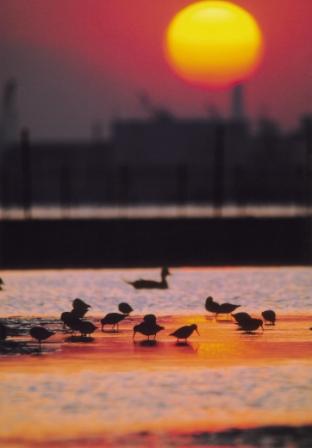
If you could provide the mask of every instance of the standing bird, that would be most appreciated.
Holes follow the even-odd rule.
[[[222,303],[224,304],[220,304],[218,313],[216,314],[229,314],[236,310],[237,308],[241,306],[242,305],[237,305],[229,303]]]
[[[8,327],[1,323],[0,324],[0,341],[4,341],[8,335]]]
[[[220,305],[219,303],[215,302],[211,296],[209,296],[206,300],[205,305],[205,309],[209,312],[213,313],[216,315],[217,315],[219,311]]]
[[[71,324],[74,320],[79,319],[71,312],[63,312],[60,317],[60,319],[63,323],[63,329],[65,329],[67,327],[71,328]]]
[[[126,318],[127,316],[126,314],[114,313],[109,313],[101,319],[101,329],[102,333],[104,330],[104,326],[107,325],[112,325],[112,329],[114,330],[116,326],[117,328],[117,332],[119,329],[119,322],[120,322]]]
[[[128,315],[133,311],[133,308],[127,303],[123,302],[118,305],[118,307],[119,311],[123,314]]]
[[[47,339],[53,335],[55,334],[55,333],[43,327],[39,326],[35,326],[30,329],[30,335],[39,342],[39,346],[41,347],[41,342]]]
[[[73,306],[73,308],[72,313],[76,316],[74,317],[80,318],[84,317],[84,316],[88,311],[91,306],[86,303],[82,300],[78,298],[77,298],[75,299],[74,299],[72,304]]]
[[[161,271],[161,280],[160,282],[152,280],[148,280],[140,279],[133,282],[125,282],[131,285],[136,289],[168,289],[169,287],[167,280],[167,276],[171,274],[168,268],[167,267],[163,267]]]
[[[152,325],[157,323],[157,319],[155,315],[153,314],[146,314],[148,315],[144,315],[143,320],[146,323]]]
[[[2,290],[4,285],[4,282],[2,278],[0,276],[0,290]]]
[[[245,321],[238,324],[240,328],[240,330],[242,330],[247,333],[251,333],[255,331],[260,327],[261,327],[263,331],[263,321],[260,319],[250,318]]]
[[[160,326],[157,324],[152,324],[144,322],[141,322],[141,323],[133,327],[133,339],[135,339],[135,334],[138,332],[148,337],[148,341],[150,337],[150,336],[154,336],[154,339],[156,339],[156,336],[159,331],[164,330],[164,327]]]
[[[236,310],[241,305],[230,304],[232,303],[227,303],[219,304],[217,301],[216,303],[210,295],[206,300],[205,305],[206,310],[210,312],[215,313],[216,317],[220,314],[229,314]]]
[[[194,331],[196,331],[199,336],[199,334],[198,329],[196,324],[193,324],[189,325],[181,327],[169,335],[172,336],[173,336],[177,338],[177,342],[179,342],[180,339],[184,339],[186,343],[187,341],[187,339],[191,336]]]
[[[244,312],[238,312],[240,313],[236,313],[232,314],[237,324],[240,324],[245,322],[252,318],[248,313]]]
[[[276,313],[272,310],[266,310],[261,313],[264,320],[270,323],[271,325],[275,325],[276,317]]]
[[[78,331],[80,331],[82,337],[86,337],[94,332],[97,328],[92,322],[80,320],[81,321],[77,322],[77,327]]]

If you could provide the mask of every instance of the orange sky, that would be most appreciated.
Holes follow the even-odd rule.
[[[167,65],[162,48],[164,31],[172,16],[182,7],[193,2],[184,0],[170,0],[153,2],[148,0],[27,0],[1,0],[0,13],[0,56],[1,64],[0,81],[2,85],[7,76],[14,75],[19,81],[19,106],[21,123],[31,127],[34,138],[89,137],[92,122],[99,119],[105,126],[113,116],[145,115],[137,99],[137,93],[144,89],[156,103],[169,108],[179,116],[204,115],[208,104],[214,102],[225,114],[228,109],[228,90],[214,92],[193,86],[178,78]],[[270,0],[237,0],[237,4],[246,8],[255,16],[263,31],[266,42],[266,53],[261,68],[247,83],[248,110],[253,118],[264,112],[276,119],[285,127],[294,127],[301,113],[312,112],[312,28],[310,24],[312,9],[312,0]]]

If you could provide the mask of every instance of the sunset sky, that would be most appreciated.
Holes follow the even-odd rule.
[[[222,114],[228,114],[229,89],[215,91],[192,85],[177,77],[167,64],[163,49],[164,33],[172,17],[183,7],[194,2],[181,0],[0,0],[0,81],[2,86],[7,77],[14,76],[19,83],[18,104],[21,125],[29,126],[34,139],[90,138],[92,122],[100,121],[107,132],[110,121],[116,117],[147,116],[137,97],[144,90],[156,105],[167,108],[179,116],[204,116],[211,104],[218,106]],[[311,24],[312,0],[238,0],[234,3],[246,8],[256,19],[264,34],[266,50],[260,69],[246,83],[247,104],[250,117],[254,119],[264,114],[279,121],[284,128],[294,128],[302,114],[312,111],[312,29]]]

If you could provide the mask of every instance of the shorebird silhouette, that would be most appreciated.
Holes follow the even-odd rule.
[[[125,282],[131,285],[136,289],[168,289],[169,286],[167,280],[167,276],[171,274],[168,268],[167,267],[163,267],[161,271],[161,280],[160,282],[152,280],[148,280],[140,279],[133,282],[132,282],[127,281]]]
[[[276,317],[276,313],[272,310],[266,310],[261,313],[264,320],[270,323],[271,325],[275,325]]]
[[[109,313],[101,319],[101,329],[102,333],[104,330],[104,326],[107,325],[112,325],[112,329],[114,330],[116,326],[117,328],[117,332],[119,329],[119,323],[127,317],[127,314],[113,313]]]
[[[249,318],[251,319],[246,319],[245,321],[238,324],[241,330],[242,330],[247,333],[251,333],[255,331],[260,327],[261,327],[263,331],[263,322],[261,319]]]
[[[159,331],[164,330],[164,327],[160,326],[156,323],[156,318],[155,321],[152,319],[147,318],[149,319],[145,319],[139,324],[134,326],[133,329],[133,341],[135,338],[135,336],[137,332],[143,334],[143,335],[148,337],[148,341],[150,337],[150,336],[154,336],[154,341],[156,338],[156,336]],[[149,316],[154,316],[152,315],[147,315],[144,317]]]
[[[0,276],[0,290],[2,290],[5,283],[4,282],[2,278]]]
[[[180,339],[184,339],[185,341],[185,343],[190,336],[191,336],[194,331],[196,331],[199,336],[199,334],[198,329],[196,324],[193,324],[189,325],[181,327],[169,335],[172,336],[173,336],[177,338],[177,341],[178,343]]]
[[[8,335],[8,327],[1,323],[0,324],[0,341],[4,341]]]
[[[151,324],[156,324],[157,322],[157,320],[156,315],[152,314],[146,314],[148,315],[144,315],[143,320],[144,322],[153,325]]]
[[[77,299],[74,299],[72,304],[73,306],[73,308],[72,313],[76,316],[74,317],[80,318],[84,317],[84,316],[88,311],[91,306],[82,300],[83,299],[76,298]]]
[[[55,334],[54,332],[47,329],[43,327],[39,326],[35,326],[30,329],[30,335],[39,342],[39,346],[41,347],[41,344],[42,342],[50,337]]]
[[[243,323],[242,324],[250,319],[252,319],[252,316],[245,312],[238,312],[238,313],[231,314],[234,318],[237,324]]]
[[[206,300],[205,305],[205,309],[209,312],[213,313],[216,315],[217,315],[219,311],[220,305],[219,303],[215,302],[211,296],[209,296]]]
[[[222,303],[224,304],[220,304],[218,313],[216,314],[230,314],[234,311],[239,307],[242,305],[238,305],[229,303]]]
[[[94,332],[97,328],[92,322],[80,320],[81,321],[77,322],[78,331],[80,331],[82,337],[86,337]]]
[[[216,318],[219,314],[229,314],[236,310],[237,308],[241,306],[242,305],[237,305],[229,303],[225,303],[219,304],[218,302],[214,301],[212,297],[210,296],[206,299],[205,306],[206,310],[215,314]]]
[[[123,302],[118,305],[118,307],[119,311],[123,314],[128,315],[133,311],[133,309],[128,303],[124,302]]]

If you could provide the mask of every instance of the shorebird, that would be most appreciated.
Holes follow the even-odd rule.
[[[86,337],[94,332],[97,328],[92,322],[80,320],[81,321],[77,322],[78,331],[80,331],[82,337]]]
[[[218,313],[216,314],[229,314],[236,310],[237,308],[241,306],[242,305],[237,305],[229,303],[222,303],[224,304],[220,304]]]
[[[55,334],[55,333],[43,327],[39,326],[35,326],[30,329],[30,335],[39,342],[40,347],[41,347],[41,343],[42,341],[47,339],[51,336]]]
[[[156,336],[159,331],[164,330],[164,327],[160,326],[155,322],[150,322],[145,320],[139,324],[134,326],[133,329],[133,339],[135,339],[135,336],[137,332],[138,332],[148,337],[148,341],[150,337],[150,336],[154,336],[154,339],[156,339]]]
[[[118,305],[118,307],[119,311],[123,314],[128,315],[133,311],[133,308],[127,303],[123,302]]]
[[[109,313],[101,319],[101,331],[104,331],[104,326],[107,325],[112,325],[112,329],[115,329],[113,328],[117,327],[117,332],[119,329],[119,322],[120,322],[126,318],[127,316],[126,314],[114,313]]]
[[[168,268],[167,267],[163,267],[161,271],[161,280],[160,282],[152,280],[148,280],[140,279],[133,282],[132,282],[127,281],[125,282],[131,285],[136,289],[168,289],[169,286],[167,280],[167,276],[171,274]]]
[[[216,303],[210,295],[206,300],[205,305],[206,310],[210,312],[215,313],[216,317],[220,314],[229,314],[236,310],[241,305],[230,304],[232,303],[227,303],[219,304],[217,301]]]
[[[205,305],[205,309],[209,312],[213,313],[216,315],[217,315],[219,311],[220,305],[219,303],[215,302],[211,296],[209,296],[206,300]]]
[[[262,316],[266,322],[267,320],[271,325],[275,325],[276,317],[276,313],[272,310],[266,310],[262,312]]]
[[[84,316],[88,311],[91,306],[86,303],[82,300],[78,298],[77,298],[75,299],[74,299],[72,304],[73,306],[73,308],[72,313],[76,316],[74,317],[80,318],[84,317]]]
[[[245,321],[238,324],[241,330],[245,331],[247,333],[252,333],[252,332],[257,330],[260,326],[261,327],[263,331],[263,321],[260,319],[250,318]]]
[[[0,290],[4,289],[2,288],[4,285],[5,284],[2,278],[0,276]]]
[[[0,324],[0,341],[4,341],[8,335],[8,327],[1,323]]]
[[[70,328],[71,327],[71,323],[76,319],[79,319],[72,313],[74,312],[63,312],[60,317],[60,319],[63,323],[63,329],[67,328],[66,327],[66,326]]]
[[[237,324],[243,323],[252,318],[248,313],[244,312],[233,313],[232,315],[234,318]]]
[[[156,316],[157,315],[152,314],[146,314],[148,315],[144,315],[143,320],[146,323],[151,324],[149,325],[156,324],[157,319]]]
[[[72,304],[73,308],[83,308],[81,307],[88,308],[92,307],[81,299],[79,298],[77,298],[73,300]]]
[[[189,336],[190,337],[195,330],[199,336],[199,334],[198,329],[196,324],[192,324],[190,325],[189,325],[181,327],[169,335],[172,336],[173,336],[177,338],[177,342],[179,342],[179,339],[184,339],[185,341],[186,342]]]

